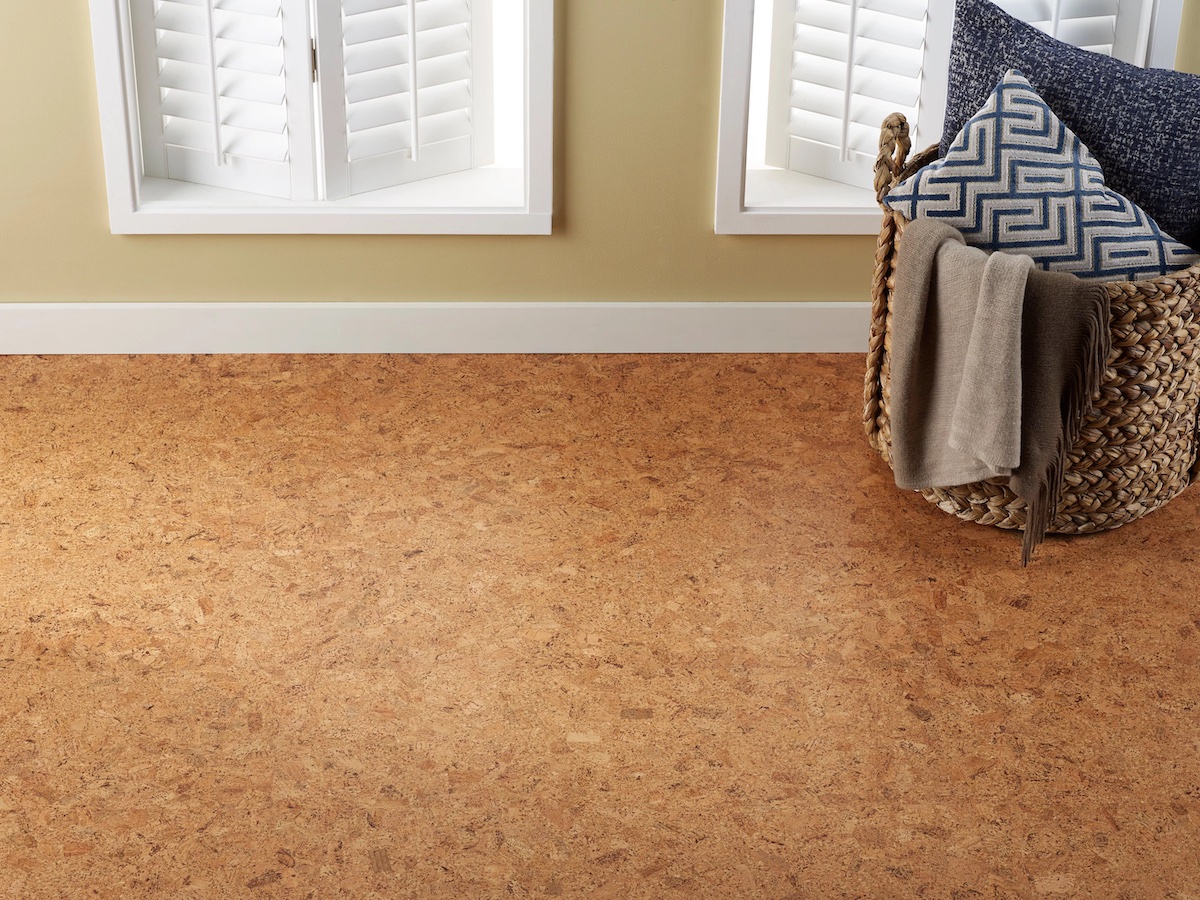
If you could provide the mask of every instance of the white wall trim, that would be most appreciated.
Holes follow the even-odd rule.
[[[1146,65],[1150,67],[1173,69],[1177,68],[1184,0],[1158,0],[1152,4],[1151,22]]]
[[[471,302],[419,303],[277,303],[0,303],[0,354],[346,353],[417,353],[866,352],[870,303],[718,302],[477,303]]]

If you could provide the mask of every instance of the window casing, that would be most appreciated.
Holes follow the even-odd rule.
[[[870,181],[881,121],[890,111],[904,112],[913,128],[913,146],[920,149],[940,139],[953,18],[953,0],[726,0],[715,225],[717,233],[875,233],[880,219]],[[1182,5],[1180,0],[998,0],[1002,9],[1067,42],[1142,65],[1172,67]]]
[[[90,0],[111,226],[114,233],[549,233],[551,224],[552,0]],[[492,52],[507,59],[504,74],[493,66]],[[503,152],[498,154],[494,134],[504,131]],[[498,87],[506,103],[493,103]]]

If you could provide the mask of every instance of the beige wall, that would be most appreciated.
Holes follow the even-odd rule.
[[[1176,67],[1182,71],[1200,74],[1200,0],[1184,0],[1184,10],[1180,29],[1181,33],[1178,46]]]
[[[722,0],[558,0],[559,102],[557,112],[556,232],[552,237],[318,236],[111,236],[107,222],[86,0],[52,4],[9,2],[0,36],[0,56],[8,76],[0,81],[3,138],[0,149],[0,301],[343,300],[861,300],[867,298],[873,237],[716,236],[711,232]],[[1200,69],[1200,0],[1187,0],[1181,61],[1194,72]]]

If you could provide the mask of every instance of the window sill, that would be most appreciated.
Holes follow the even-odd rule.
[[[485,167],[378,191],[339,201],[298,202],[205,186],[152,178],[142,178],[137,204],[132,211],[110,210],[114,234],[246,233],[461,234],[550,234],[550,215],[530,212],[526,203],[522,169]]]
[[[880,227],[881,213],[872,190],[775,168],[751,168],[746,171],[742,204],[734,208],[723,208],[718,204],[715,229],[717,234],[877,234]]]

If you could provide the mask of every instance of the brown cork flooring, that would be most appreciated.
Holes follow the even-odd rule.
[[[1022,572],[1016,534],[959,522],[894,486],[858,426],[861,356],[395,357],[0,358],[0,898],[793,898],[1196,897],[1200,892],[1200,492],[1191,490],[1149,518],[1102,536],[1050,540]]]

